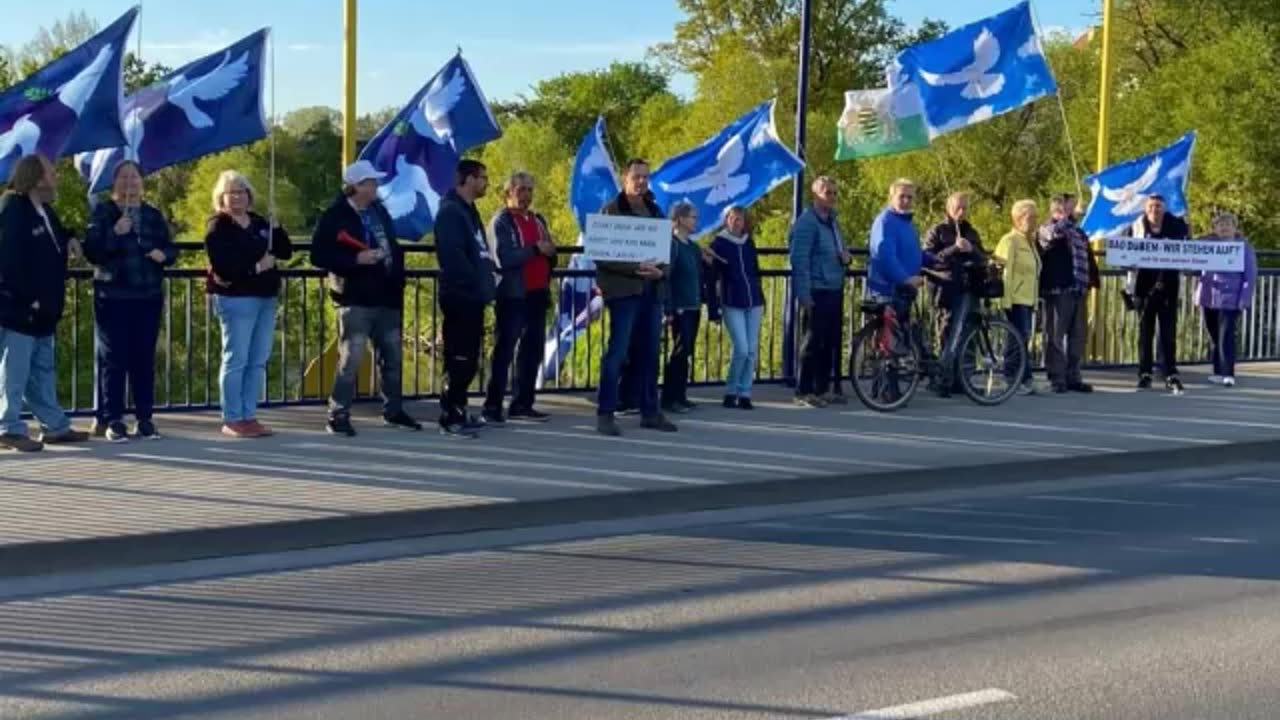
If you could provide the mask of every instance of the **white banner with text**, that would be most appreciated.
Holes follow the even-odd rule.
[[[645,262],[666,265],[670,259],[672,224],[671,220],[625,216],[589,214],[586,219],[586,228],[583,241],[584,254],[594,261],[633,262]]]
[[[1245,254],[1244,243],[1239,241],[1205,240],[1178,240],[1111,237],[1106,239],[1106,263],[1112,267],[1219,272],[1239,272],[1244,270]]]

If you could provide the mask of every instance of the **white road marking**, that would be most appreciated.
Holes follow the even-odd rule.
[[[981,543],[1040,546],[1058,544],[1054,541],[999,537],[912,532],[845,528],[819,527],[806,527],[791,523],[769,522],[748,523],[748,526],[757,528],[844,535],[862,535]]]
[[[907,704],[860,712],[852,715],[835,718],[830,720],[909,720],[939,715],[943,713],[1016,700],[1016,696],[1002,689],[990,688],[979,691],[943,697]]]
[[[1202,543],[1215,544],[1244,545],[1251,545],[1258,544],[1258,541],[1250,539],[1242,538],[1214,537],[1194,537],[1193,541]]]
[[[1059,502],[1066,502],[1092,504],[1111,504],[1118,505],[1175,508],[1196,508],[1201,506],[1193,504],[1130,500],[1100,497],[1084,496],[1035,495],[1027,497],[1028,499]]]
[[[951,508],[947,507],[932,508],[928,507],[918,507],[908,509],[912,512],[931,514],[977,516],[1038,520],[1065,520],[1057,516],[1038,514],[995,511],[983,511],[960,507]]]

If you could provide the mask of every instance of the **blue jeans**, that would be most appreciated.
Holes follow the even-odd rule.
[[[633,296],[605,301],[610,315],[610,335],[602,363],[597,412],[601,416],[613,414],[617,410],[619,381],[622,367],[630,347],[633,362],[630,371],[634,375],[638,388],[638,403],[643,417],[655,417],[658,413],[657,380],[658,358],[662,319],[661,308],[651,285],[643,295]]]
[[[56,434],[69,430],[71,424],[68,417],[58,404],[56,394],[57,384],[53,335],[37,338],[0,327],[0,420],[5,434],[26,435],[28,426],[20,419],[24,401],[41,426],[43,433]]]
[[[1209,338],[1209,343],[1213,366],[1213,374],[1222,377],[1234,377],[1236,358],[1236,330],[1240,314],[1240,310],[1223,310],[1204,308],[1203,315]]]
[[[730,338],[732,349],[731,359],[726,380],[726,394],[741,397],[750,397],[758,350],[760,328],[764,307],[755,307],[746,309],[724,307],[723,312],[723,325]]]
[[[1032,380],[1031,352],[1030,343],[1032,335],[1033,313],[1033,307],[1025,305],[1013,305],[1006,310],[1006,318],[1023,337],[1026,357],[1026,365],[1022,378],[1013,379],[1019,382],[1028,382]],[[1014,354],[1011,347],[1006,353],[1005,364],[1007,370],[1013,362]]]
[[[219,381],[223,421],[230,423],[256,419],[256,407],[264,388],[266,363],[271,355],[277,299],[273,297],[237,297],[213,295],[214,310],[221,322],[222,342],[222,362]]]

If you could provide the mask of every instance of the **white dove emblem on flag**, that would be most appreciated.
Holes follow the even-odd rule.
[[[59,101],[79,116],[96,89],[113,55],[113,46],[108,44],[99,51],[92,62],[59,88],[58,93]],[[0,133],[0,158],[8,157],[15,148],[21,150],[20,155],[24,156],[36,152],[43,129],[34,121],[29,113],[18,118],[7,132]]]
[[[432,217],[434,217],[439,203],[439,196],[431,187],[426,172],[421,166],[408,162],[403,154],[399,154],[395,162],[396,176],[378,189],[378,194],[384,205],[394,220],[410,215],[416,209],[418,196],[423,196],[427,202]]]
[[[976,100],[994,97],[1005,87],[1005,78],[1003,74],[990,72],[1000,62],[1001,50],[998,39],[988,30],[984,28],[974,42],[974,60],[967,66],[955,72],[939,74],[920,70],[918,75],[927,83],[933,86],[964,85],[961,95],[967,99]]]
[[[409,121],[413,128],[419,135],[442,144],[450,140],[452,133],[449,115],[460,100],[467,88],[466,79],[460,72],[455,71],[447,82],[430,89],[410,117]]]
[[[228,51],[219,65],[213,71],[193,80],[188,80],[185,75],[178,75],[169,82],[167,100],[183,110],[189,123],[195,128],[208,128],[214,125],[213,119],[195,104],[196,100],[211,101],[223,98],[242,82],[249,70],[248,53],[244,53],[234,62],[229,61],[232,54]]]
[[[700,175],[684,180],[663,185],[664,191],[671,194],[685,194],[705,190],[709,190],[704,202],[712,206],[724,204],[746,191],[750,185],[750,175],[746,173],[739,173],[745,158],[745,150],[741,135],[734,135],[721,149],[717,155],[715,165]]]
[[[1129,216],[1142,211],[1149,193],[1147,191],[1159,180],[1162,163],[1161,158],[1157,157],[1139,177],[1132,182],[1119,188],[1112,188],[1102,187],[1100,191],[1102,196],[1114,204],[1110,211],[1112,215],[1121,217]]]

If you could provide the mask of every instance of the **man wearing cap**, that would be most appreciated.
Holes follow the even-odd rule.
[[[356,433],[350,419],[350,409],[355,394],[357,374],[367,340],[372,342],[377,354],[380,387],[384,401],[382,413],[385,425],[419,431],[422,426],[404,411],[402,401],[402,316],[405,276],[403,252],[396,241],[394,222],[377,197],[378,181],[385,176],[368,161],[360,159],[343,172],[343,192],[320,217],[312,237],[311,264],[329,272],[330,295],[338,307],[339,360],[329,404],[328,432],[353,437]]]

